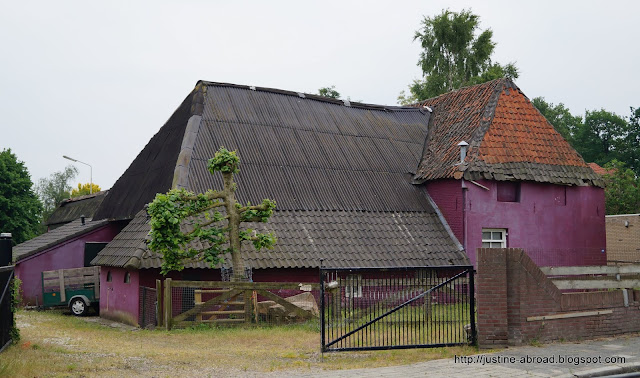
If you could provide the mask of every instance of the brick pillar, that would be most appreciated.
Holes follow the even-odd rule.
[[[478,335],[478,344],[480,348],[505,347],[508,342],[508,315],[507,292],[507,251],[503,249],[494,249],[478,248],[477,253],[477,287],[476,291],[477,303]]]

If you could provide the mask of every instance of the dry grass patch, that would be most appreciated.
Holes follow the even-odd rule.
[[[269,372],[280,372],[284,370],[311,371],[378,367],[405,364],[476,353],[476,348],[462,347],[387,351],[328,353],[323,358],[319,352],[320,336],[316,324],[262,328],[206,328],[165,331],[134,330],[112,327],[63,314],[57,311],[35,312],[20,311],[18,315],[18,325],[21,329],[22,339],[19,344],[11,347],[0,355],[0,376],[120,376],[137,375],[142,376],[263,375]]]

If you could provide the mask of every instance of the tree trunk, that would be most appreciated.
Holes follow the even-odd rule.
[[[246,280],[244,263],[241,254],[241,243],[239,235],[240,227],[240,215],[236,207],[235,192],[235,187],[232,173],[222,173],[224,185],[226,213],[229,217],[229,245],[231,249],[232,265],[233,272],[232,281],[242,281]]]

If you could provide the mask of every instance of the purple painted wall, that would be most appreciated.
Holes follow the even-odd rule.
[[[41,272],[46,271],[59,269],[78,268],[84,266],[84,250],[86,242],[110,242],[120,230],[121,226],[117,224],[111,223],[104,226],[77,237],[28,257],[18,262],[15,268],[16,276],[22,280],[23,304],[30,305],[42,305],[42,285]]]
[[[463,202],[463,198],[461,186],[461,181],[451,179],[449,180],[438,180],[425,183],[426,189],[431,197],[438,206],[452,231],[461,244],[464,238],[463,227],[464,227],[462,206]]]
[[[128,270],[121,268],[105,267],[101,267],[100,280],[100,316],[109,319],[132,325],[138,325],[139,299],[139,270]],[[125,277],[128,272],[130,281],[125,283]],[[110,280],[106,279],[110,274]]]
[[[507,229],[507,248],[523,248],[532,259],[540,266],[602,265],[606,265],[606,239],[604,209],[604,189],[588,186],[583,187],[565,186],[528,182],[521,182],[520,191],[520,202],[497,202],[497,181],[482,180],[477,182],[487,187],[488,191],[470,182],[465,183],[467,187],[464,202],[464,229],[460,238],[459,232],[453,231],[464,246],[472,263],[476,265],[476,249],[482,247],[482,228]],[[455,225],[459,224],[463,215],[462,209],[452,215],[450,211],[452,200],[443,194],[449,189],[451,197],[462,196],[461,181],[443,179],[441,183],[430,183],[426,187],[432,197],[441,209],[447,220]]]
[[[130,283],[125,283],[124,280],[127,269],[102,266],[100,277],[100,293],[101,297],[100,304],[100,316],[128,324],[137,326],[139,321],[140,307],[140,287],[156,288],[156,279],[172,278],[176,280],[217,281],[221,279],[219,269],[186,269],[180,272],[172,272],[165,277],[160,274],[160,269],[145,269],[128,271],[130,275]],[[319,269],[307,268],[299,269],[262,269],[253,271],[253,281],[258,282],[319,282]],[[107,283],[107,276],[111,272],[111,281]]]

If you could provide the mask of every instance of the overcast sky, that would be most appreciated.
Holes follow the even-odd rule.
[[[399,92],[422,74],[416,64],[421,48],[412,38],[423,17],[436,15],[446,8],[455,11],[470,9],[481,18],[481,29],[492,28],[497,45],[493,59],[499,63],[516,62],[521,77],[515,81],[529,98],[542,96],[552,103],[564,103],[575,115],[584,115],[585,110],[605,109],[627,117],[631,106],[640,108],[640,55],[637,16],[640,12],[640,1],[346,1],[196,1],[4,1],[0,8],[0,149],[10,148],[27,166],[34,182],[70,164],[62,155],[73,157],[93,165],[93,181],[105,189],[110,188],[200,79],[315,93],[322,86],[334,85],[340,93],[360,102],[395,105]],[[78,163],[80,173],[76,181],[89,182],[89,168]]]

